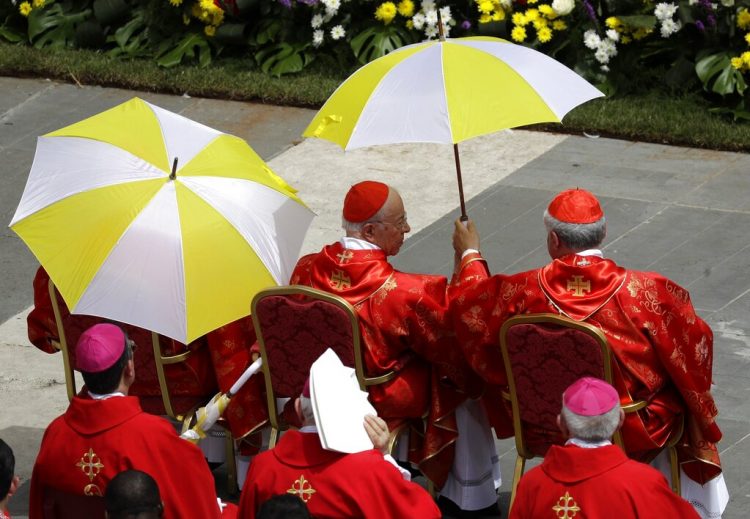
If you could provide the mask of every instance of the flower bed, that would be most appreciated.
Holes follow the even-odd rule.
[[[438,19],[442,19],[447,37],[484,35],[501,37],[543,51],[571,67],[609,94],[656,89],[679,91],[703,90],[719,111],[747,120],[745,75],[750,71],[750,0],[734,1],[686,0],[656,3],[642,0],[469,0],[458,1],[278,0],[0,0],[0,38],[14,43],[41,46],[96,48],[114,57],[155,59],[163,68],[194,60],[204,66],[223,55],[251,55],[262,71],[276,76],[298,72],[317,59],[346,71],[408,44],[438,37]]]

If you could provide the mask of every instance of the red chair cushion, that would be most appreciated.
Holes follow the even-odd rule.
[[[266,351],[274,396],[296,398],[301,392],[313,362],[329,347],[335,351],[345,366],[354,367],[353,335],[351,322],[348,314],[344,310],[332,303],[318,300],[301,300],[295,296],[279,295],[270,295],[259,300],[256,305],[256,313]]]
[[[530,450],[538,455],[543,455],[551,444],[560,444],[563,440],[556,422],[557,415],[561,412],[562,393],[572,383],[585,375],[604,379],[604,361],[601,348],[597,341],[585,332],[575,329],[543,324],[518,324],[509,329],[506,336],[506,343],[516,390],[520,415],[523,424],[526,443]]]

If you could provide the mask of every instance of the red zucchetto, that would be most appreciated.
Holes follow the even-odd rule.
[[[563,394],[563,403],[567,409],[576,414],[582,416],[596,416],[604,414],[610,411],[619,404],[619,397],[617,392],[614,387],[602,380],[591,377],[583,377],[569,386]]]
[[[76,369],[82,372],[91,373],[99,373],[113,366],[122,355],[126,345],[126,339],[124,333],[117,325],[105,323],[92,326],[81,335],[76,346]]]
[[[346,195],[343,208],[343,218],[349,222],[356,223],[365,222],[377,213],[383,206],[387,200],[389,192],[388,186],[384,183],[373,181],[363,181],[352,186]]]
[[[549,203],[548,210],[550,216],[564,223],[581,224],[587,224],[599,221],[604,215],[598,200],[593,194],[588,191],[576,188],[567,190],[560,193]]]

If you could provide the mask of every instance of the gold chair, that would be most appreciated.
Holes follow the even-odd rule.
[[[392,371],[376,377],[367,377],[364,363],[358,318],[354,308],[342,298],[310,287],[292,285],[266,289],[257,294],[252,301],[252,316],[262,358],[271,433],[269,449],[275,445],[280,431],[287,429],[289,425],[282,422],[276,403],[276,398],[289,398],[293,400],[301,393],[313,362],[329,347],[335,351],[344,365],[354,368],[360,388],[364,391],[371,386],[388,382],[397,375]],[[398,428],[390,432],[389,451],[393,449],[402,428]]]
[[[517,486],[525,467],[526,460],[543,456],[552,444],[562,444],[564,440],[557,426],[556,420],[561,408],[562,393],[570,384],[584,376],[596,377],[612,383],[612,358],[606,337],[598,327],[554,314],[531,314],[512,317],[503,324],[500,331],[500,344],[509,385],[509,398],[511,402],[517,455],[512,487],[511,506],[515,497]],[[679,469],[674,445],[681,434],[675,434],[675,440],[668,445],[672,475],[673,489],[679,496]],[[637,412],[648,404],[644,401],[634,401],[630,397],[630,403],[621,407],[625,413]],[[621,433],[617,431],[613,438],[614,443],[623,448]]]

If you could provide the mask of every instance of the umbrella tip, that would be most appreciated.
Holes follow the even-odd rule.
[[[175,157],[173,163],[171,172],[169,176],[170,181],[171,180],[175,180],[176,178],[176,173],[178,161],[178,157]]]

